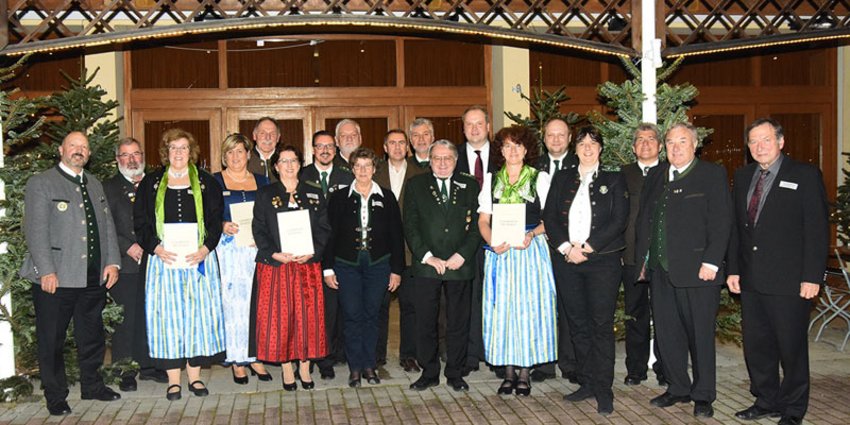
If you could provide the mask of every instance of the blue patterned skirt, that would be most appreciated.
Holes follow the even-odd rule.
[[[208,255],[203,263],[203,275],[198,267],[187,269],[167,269],[162,261],[155,255],[149,255],[146,273],[146,312],[147,334],[151,358],[157,359],[177,359],[210,356],[223,352],[225,348],[225,340],[221,298],[221,287],[217,254],[213,252]]]
[[[485,252],[484,276],[482,297],[483,335],[486,361],[493,365],[508,365],[527,367],[557,360],[557,312],[556,289],[548,247],[544,235],[534,238],[526,250],[511,249],[500,256],[489,250]]]
[[[220,265],[221,277],[222,302],[226,340],[226,363],[233,363],[242,364],[254,362],[256,358],[248,356],[251,308],[251,300],[257,248],[237,246],[234,237],[223,234],[216,249]]]

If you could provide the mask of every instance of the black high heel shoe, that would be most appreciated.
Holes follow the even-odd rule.
[[[244,385],[248,384],[249,380],[248,375],[240,377],[235,375],[235,370],[231,367],[233,382],[240,385]]]
[[[305,381],[301,375],[300,370],[296,377],[301,383],[302,389],[306,390],[310,390],[314,389],[315,385],[314,381],[312,379],[308,381]]]
[[[370,368],[366,368],[368,369],[364,369],[362,377],[365,378],[367,382],[373,385],[376,385],[381,383],[380,379],[375,370]]]
[[[531,392],[531,387],[529,382],[521,380],[518,380],[515,386],[515,391],[516,395],[521,396],[529,396]]]
[[[283,388],[284,390],[289,392],[296,391],[297,389],[297,382],[294,382],[290,384],[288,384],[285,382],[283,382]]]
[[[512,379],[504,379],[498,389],[496,394],[503,395],[511,395],[514,390],[516,386],[517,382],[516,378]]]
[[[247,366],[249,370],[250,369],[252,377],[253,376],[257,376],[257,378],[261,381],[271,381],[273,380],[271,374],[267,373],[263,374],[258,372],[254,369],[252,363]]]
[[[361,387],[361,374],[358,370],[358,372],[352,372],[350,373],[348,383],[349,387],[353,388],[357,388]]]

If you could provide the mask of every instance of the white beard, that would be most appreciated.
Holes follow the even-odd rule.
[[[134,182],[141,176],[144,174],[144,169],[141,165],[136,169],[130,169],[122,167],[119,164],[118,168],[119,172],[127,179]]]

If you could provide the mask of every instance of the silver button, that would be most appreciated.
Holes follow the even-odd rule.
[[[757,246],[753,246],[752,250],[755,251],[759,250],[758,249],[758,248]]]

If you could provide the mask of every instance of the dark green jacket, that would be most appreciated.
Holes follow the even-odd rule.
[[[439,193],[439,185],[431,172],[413,177],[409,180],[405,189],[403,216],[405,238],[412,254],[411,265],[414,276],[451,280],[464,280],[473,279],[475,272],[475,254],[481,243],[481,239],[478,227],[478,202],[479,186],[475,179],[465,174],[457,174],[452,177],[447,206],[443,206]],[[443,276],[437,275],[434,268],[420,262],[427,252],[446,261],[456,252],[466,260],[460,270],[447,270]]]

